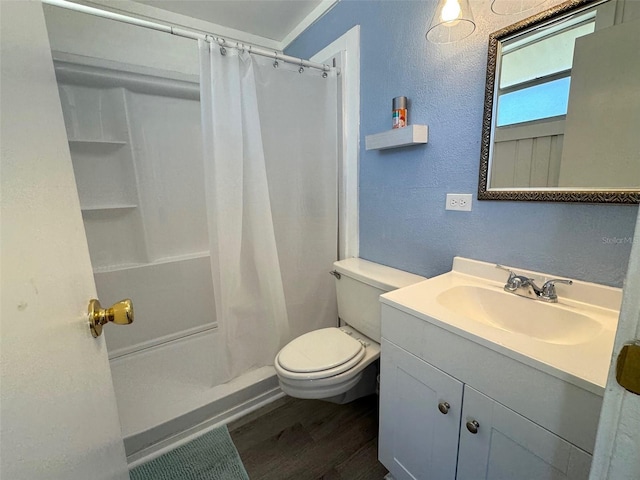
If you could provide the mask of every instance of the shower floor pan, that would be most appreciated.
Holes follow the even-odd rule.
[[[225,384],[215,385],[215,364],[212,353],[212,331],[195,335],[112,360],[111,365],[114,386],[127,458],[131,467],[149,460],[216,426],[227,423],[284,396],[279,387],[273,367],[264,367],[250,371]]]

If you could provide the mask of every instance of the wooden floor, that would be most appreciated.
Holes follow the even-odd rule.
[[[251,480],[382,480],[388,471],[377,461],[378,399],[375,394],[344,405],[338,405],[316,400],[303,400],[286,397],[250,415],[228,425],[229,431]]]

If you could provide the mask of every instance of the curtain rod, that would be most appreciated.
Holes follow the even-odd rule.
[[[66,0],[41,0],[42,3],[75,11],[138,26],[186,38],[211,42],[215,42],[222,47],[229,48],[234,48],[240,50],[246,50],[250,53],[301,66],[325,71],[329,71],[334,67],[294,57],[273,51],[267,50],[258,46],[239,42],[230,42],[214,34],[205,34],[196,31],[149,21],[76,3]]]

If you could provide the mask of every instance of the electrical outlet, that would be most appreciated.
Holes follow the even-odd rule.
[[[472,194],[446,194],[446,210],[471,211],[472,209]]]

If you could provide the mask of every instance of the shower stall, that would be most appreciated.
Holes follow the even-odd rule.
[[[335,292],[329,270],[339,254],[339,204],[340,167],[338,120],[339,93],[335,76],[263,58],[253,58],[260,140],[263,150],[268,193],[267,200],[280,272],[275,276],[284,294],[286,330],[260,360],[248,361],[239,368],[223,368],[225,351],[231,345],[240,359],[263,347],[254,327],[243,324],[243,316],[257,316],[246,304],[235,304],[230,308],[239,323],[230,327],[225,314],[221,319],[216,282],[242,290],[244,295],[252,295],[249,287],[261,274],[251,261],[265,242],[265,231],[251,231],[244,219],[252,198],[244,198],[237,222],[242,230],[234,240],[243,257],[242,276],[216,271],[221,250],[219,243],[212,242],[213,220],[232,215],[224,210],[213,212],[210,197],[224,189],[226,199],[238,188],[250,191],[253,186],[226,179],[219,167],[212,173],[210,152],[203,148],[203,118],[197,42],[48,6],[45,11],[69,144],[99,300],[106,305],[127,297],[133,300],[136,316],[133,325],[105,329],[105,333],[125,445],[130,463],[181,438],[256,408],[281,395],[271,363],[264,359],[289,340],[308,331],[336,324]],[[216,231],[218,242],[232,233]],[[231,152],[245,147],[231,144]]]

